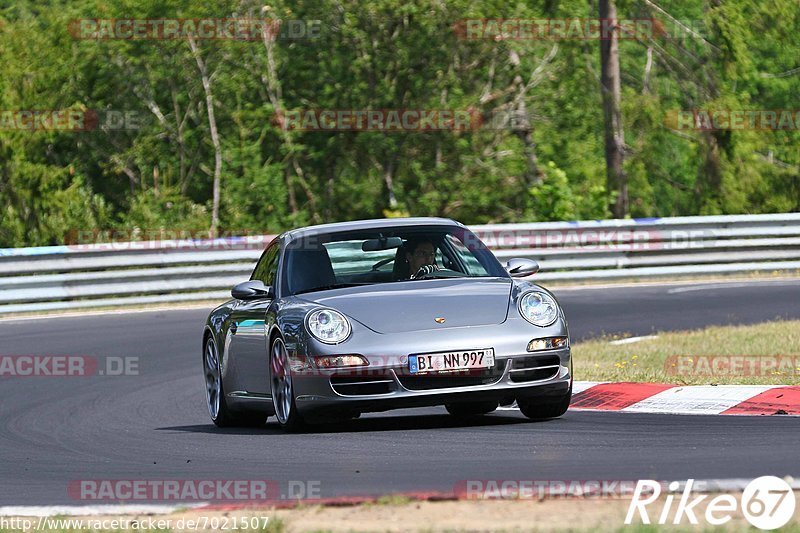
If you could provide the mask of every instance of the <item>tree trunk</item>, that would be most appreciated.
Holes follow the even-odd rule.
[[[511,126],[515,134],[523,145],[526,162],[525,187],[521,197],[525,197],[530,186],[541,185],[543,178],[538,165],[538,158],[536,154],[536,146],[533,139],[532,130],[525,99],[528,88],[521,74],[516,74],[513,81],[516,94],[510,110],[511,116]],[[516,52],[512,51],[509,54],[509,63],[519,70],[520,58]],[[543,67],[549,60],[545,58],[539,68]]]
[[[607,190],[614,195],[609,205],[614,218],[624,218],[628,212],[628,191],[627,178],[623,172],[624,149],[624,136],[620,106],[621,89],[616,7],[613,0],[599,0],[599,16],[602,30],[600,40],[601,74],[601,83],[604,117],[604,126]]]
[[[222,165],[222,151],[214,112],[212,88],[206,65],[201,56],[193,38],[189,37],[189,44],[197,63],[200,74],[206,100],[206,104],[211,138],[215,154],[215,164],[213,178],[213,191],[212,208],[211,227],[210,231],[212,236],[216,236],[219,224],[220,190],[220,185]]]
[[[388,192],[389,209],[394,210],[397,208],[398,203],[396,198],[393,180],[394,166],[394,161],[390,159],[383,167],[383,174],[384,182]]]
[[[700,170],[695,191],[697,203],[697,210],[699,214],[721,214],[722,204],[721,200],[722,186],[722,155],[724,151],[718,132],[706,131],[701,134],[703,154],[703,163]]]
[[[524,99],[520,99],[518,106],[514,111],[514,132],[523,145],[526,164],[525,180],[527,189],[533,186],[541,185],[543,178],[543,174],[539,167],[535,144],[532,133],[532,127]]]

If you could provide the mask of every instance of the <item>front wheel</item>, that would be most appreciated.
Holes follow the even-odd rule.
[[[295,401],[292,374],[288,354],[284,341],[281,337],[276,337],[272,343],[271,354],[271,395],[273,400],[274,410],[280,426],[286,431],[297,431],[305,427],[305,421],[299,413],[296,406]]]
[[[543,400],[540,398],[520,398],[517,402],[521,412],[529,419],[547,419],[560,417],[567,411],[571,401],[572,391],[571,385],[569,389],[561,398]]]
[[[206,397],[208,412],[214,424],[219,427],[226,427],[243,426],[247,427],[263,425],[266,419],[265,415],[254,413],[235,412],[228,407],[225,397],[221,374],[221,367],[217,348],[213,338],[209,337],[206,342],[203,361],[206,389]]]

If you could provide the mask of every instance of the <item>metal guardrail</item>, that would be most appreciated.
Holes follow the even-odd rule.
[[[800,213],[691,217],[486,225],[470,227],[502,260],[517,256],[536,259],[542,269],[532,278],[539,281],[600,280],[800,270]],[[107,306],[152,304],[183,301],[227,299],[231,286],[249,277],[255,262],[272,236],[208,240],[171,240],[9,249],[0,249],[0,314]]]

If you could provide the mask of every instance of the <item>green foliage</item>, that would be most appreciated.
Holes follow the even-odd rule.
[[[197,230],[208,229],[208,214],[205,206],[196,204],[174,189],[159,190],[149,189],[136,195],[132,200],[122,226],[149,232],[164,229],[169,230],[177,228],[189,230]]]
[[[533,201],[532,206],[533,215],[538,220],[546,221],[551,220],[572,220],[576,218],[575,195],[571,189],[566,173],[557,167],[555,163],[550,161],[545,168],[545,172],[542,183],[531,188],[530,192]]]
[[[123,130],[35,131],[0,129],[0,247],[61,243],[70,230],[207,230],[211,223],[215,154],[198,57],[207,67],[222,155],[219,231],[273,233],[304,224],[382,216],[429,215],[454,217],[468,224],[609,217],[597,40],[463,40],[456,35],[453,24],[466,18],[592,18],[597,8],[583,1],[516,1],[278,0],[267,5],[249,0],[212,2],[133,0],[109,3],[92,0],[20,0],[0,8],[0,110],[114,110],[134,114],[136,126]],[[681,110],[793,109],[800,89],[800,18],[794,0],[762,2],[659,1],[670,17],[636,0],[617,0],[620,18],[656,18],[675,31],[670,19],[696,22],[704,39],[691,35],[621,40],[622,108],[631,217],[800,210],[800,128],[783,131],[678,131],[664,118]],[[195,56],[186,40],[80,40],[70,34],[70,21],[85,18],[175,18],[245,17],[320,20],[320,38],[274,41],[199,40]],[[467,109],[485,117],[524,112],[529,122],[461,131],[387,132],[283,131],[275,113],[302,109]]]

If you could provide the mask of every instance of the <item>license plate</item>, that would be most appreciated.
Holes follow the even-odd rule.
[[[493,348],[486,349],[468,350],[430,354],[413,355],[409,356],[409,372],[413,374],[419,374],[435,372],[443,372],[474,369],[483,369],[493,367],[495,362]]]

